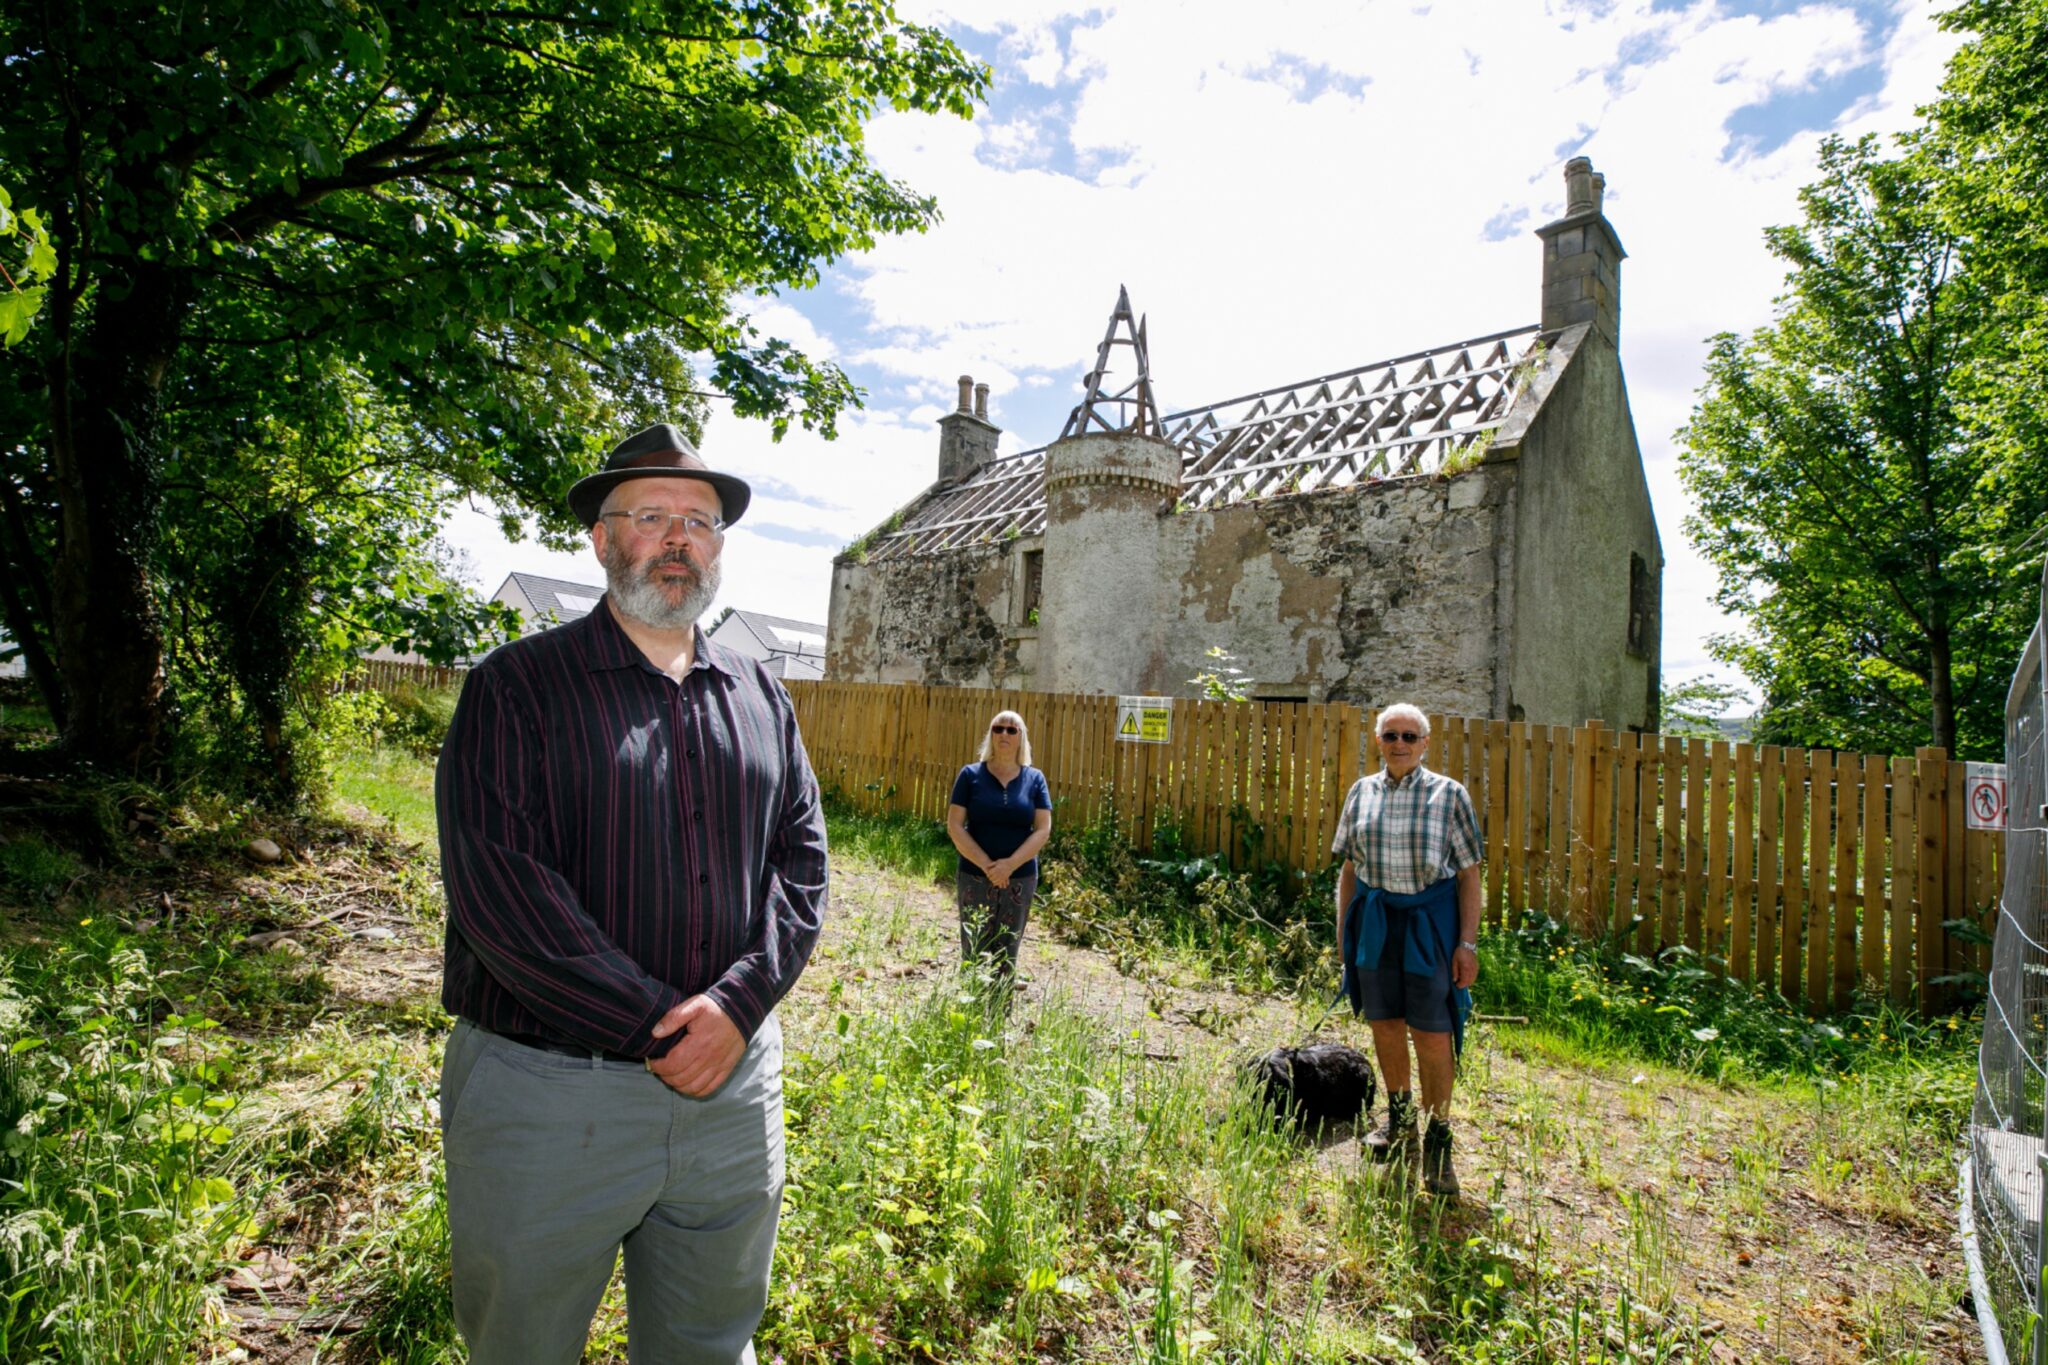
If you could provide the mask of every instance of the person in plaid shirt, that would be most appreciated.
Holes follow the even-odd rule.
[[[1345,988],[1355,1013],[1369,1020],[1388,1099],[1387,1123],[1363,1139],[1368,1154],[1375,1162],[1412,1162],[1419,1149],[1426,1189],[1451,1199],[1460,1191],[1452,1163],[1449,1115],[1457,1053],[1478,969],[1476,938],[1482,904],[1483,842],[1470,796],[1462,784],[1421,766],[1429,744],[1428,717],[1412,704],[1398,703],[1381,712],[1378,730],[1384,769],[1360,779],[1348,793],[1331,851],[1344,859],[1336,891]],[[1413,1043],[1429,1127],[1419,1136],[1411,1086],[1409,1046]]]

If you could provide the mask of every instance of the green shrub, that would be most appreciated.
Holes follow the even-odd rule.
[[[385,738],[401,745],[417,755],[429,758],[437,756],[453,717],[461,687],[427,688],[408,683],[400,685],[385,695],[394,718],[387,729]]]

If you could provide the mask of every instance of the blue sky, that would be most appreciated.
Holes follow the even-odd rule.
[[[1607,212],[1631,255],[1622,275],[1622,356],[1666,553],[1664,661],[1667,681],[1712,671],[1705,637],[1731,627],[1712,607],[1713,576],[1687,544],[1672,440],[1698,389],[1708,336],[1766,322],[1783,273],[1761,246],[1764,227],[1793,220],[1823,135],[1899,131],[1934,93],[1954,40],[1935,29],[1925,3],[1589,3],[1477,0],[1451,5],[1304,2],[1068,4],[1055,0],[900,4],[905,17],[938,25],[995,69],[989,105],[974,121],[886,114],[869,125],[870,152],[885,170],[940,201],[942,224],[833,265],[815,290],[755,303],[758,324],[844,366],[869,395],[832,444],[798,432],[776,446],[763,426],[716,412],[706,432],[705,458],[756,483],[754,509],[728,540],[723,604],[822,622],[833,553],[920,491],[936,473],[937,428],[963,372],[989,383],[1006,450],[1056,437],[1122,284],[1149,319],[1154,379],[1165,406],[1186,407],[1536,320],[1539,250],[1531,229],[1561,213],[1564,160],[1586,154],[1607,178]],[[486,518],[462,514],[448,531],[488,593],[513,569],[596,582],[594,561],[502,542]]]

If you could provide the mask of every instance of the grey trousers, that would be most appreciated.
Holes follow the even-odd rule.
[[[784,1180],[781,1031],[771,1013],[724,1086],[708,1099],[690,1099],[671,1090],[639,1064],[560,1055],[527,1047],[458,1020],[444,1054],[440,1092],[456,1324],[476,1365],[574,1365],[581,1358],[591,1322],[623,1246],[628,1310],[628,1353],[633,1365],[753,1365],[752,1335],[764,1310]]]
[[[1038,879],[1037,874],[1011,877],[1005,887],[997,888],[987,878],[956,870],[956,897],[959,909],[962,954],[964,963],[986,957],[999,977],[1006,980],[1014,975]]]

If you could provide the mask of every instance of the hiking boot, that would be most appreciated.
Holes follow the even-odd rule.
[[[1421,1138],[1422,1171],[1424,1187],[1432,1195],[1451,1200],[1457,1199],[1460,1193],[1460,1184],[1453,1168],[1451,1128],[1447,1121],[1432,1116]]]
[[[1419,1142],[1416,1115],[1411,1092],[1388,1092],[1388,1115],[1384,1124],[1367,1134],[1363,1141],[1363,1147],[1369,1159],[1375,1163],[1410,1162],[1416,1157]]]

